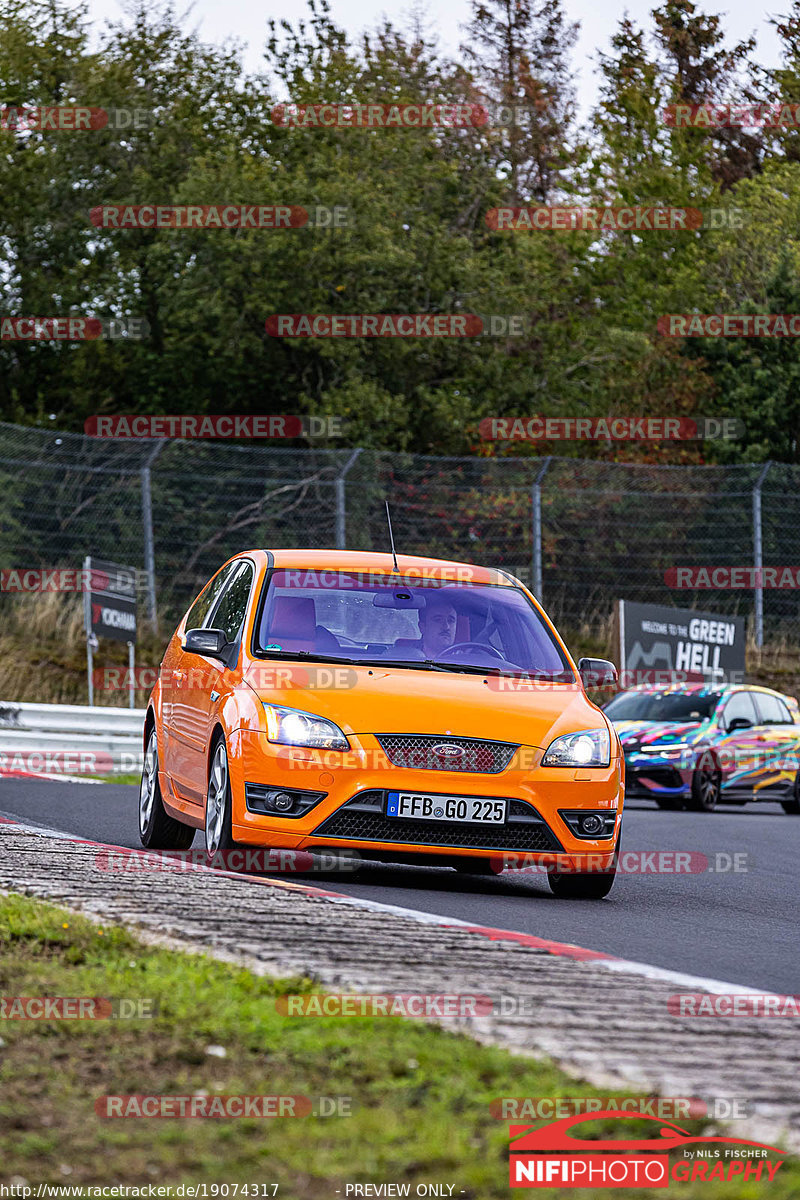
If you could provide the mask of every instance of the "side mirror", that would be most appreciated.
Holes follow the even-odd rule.
[[[598,688],[612,686],[616,684],[619,678],[616,666],[608,660],[589,658],[581,658],[578,663],[578,670],[585,688]]]
[[[211,657],[224,659],[228,643],[225,631],[217,629],[192,629],[185,633],[183,641],[183,648],[185,652]]]
[[[730,733],[738,730],[752,728],[752,722],[743,716],[733,718],[726,731]]]

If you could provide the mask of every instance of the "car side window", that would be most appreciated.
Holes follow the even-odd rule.
[[[793,724],[788,708],[779,697],[765,693],[754,693],[754,698],[760,717],[761,724]]]
[[[212,578],[197,598],[187,614],[185,628],[190,629],[201,628],[206,617],[215,603],[226,583],[230,580],[235,569],[239,566],[239,562],[234,562],[229,564]]]
[[[737,718],[746,718],[751,725],[758,724],[759,720],[752,701],[750,693],[746,691],[735,692],[728,700],[723,711],[724,729],[730,729],[731,722]]]
[[[224,630],[229,643],[236,641],[245,618],[255,570],[250,562],[242,562],[240,570],[222,596],[212,615],[212,627]]]

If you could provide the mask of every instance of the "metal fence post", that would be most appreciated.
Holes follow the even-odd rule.
[[[761,575],[763,562],[762,521],[762,486],[771,466],[772,462],[768,460],[764,465],[753,490],[752,501],[755,579],[754,597],[755,603],[755,640],[758,648],[763,647],[763,589]]]
[[[361,453],[363,448],[356,448],[352,453],[335,482],[336,498],[335,529],[336,549],[346,549],[346,517],[345,494],[345,479],[348,473]]]
[[[144,544],[144,561],[147,578],[148,614],[153,631],[158,632],[157,606],[155,570],[150,468],[162,449],[165,442],[159,441],[152,449],[141,471],[142,509]]]
[[[552,461],[552,456],[547,456],[539,470],[532,487],[532,590],[535,597],[542,603],[543,580],[542,553],[541,502],[541,483]]]

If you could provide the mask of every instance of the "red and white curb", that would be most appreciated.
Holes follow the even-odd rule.
[[[480,925],[445,916],[349,895],[303,883],[219,869],[200,864],[181,861],[181,870],[196,871],[270,887],[300,892],[315,898],[369,910],[397,915],[423,924],[456,929],[495,941],[512,942],[553,955],[595,964],[611,971],[630,974],[692,990],[724,995],[778,996],[752,987],[701,977],[618,957],[609,953],[540,937],[527,933]],[[47,827],[30,825],[9,817],[0,816],[0,823],[13,826],[23,831],[94,847],[125,856],[141,855],[144,851],[94,841]]]

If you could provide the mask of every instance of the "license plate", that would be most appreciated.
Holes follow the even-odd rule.
[[[503,824],[506,819],[506,800],[412,793],[388,792],[385,814],[389,817],[446,821],[453,822]]]

